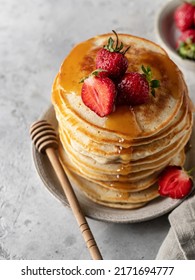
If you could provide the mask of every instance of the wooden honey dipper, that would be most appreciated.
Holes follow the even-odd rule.
[[[79,226],[80,230],[85,241],[88,249],[91,255],[92,259],[97,260],[102,260],[102,257],[86,219],[79,204],[78,200],[61,164],[55,151],[58,147],[58,142],[56,133],[53,127],[45,120],[41,120],[36,122],[31,125],[30,132],[31,137],[34,144],[37,150],[41,153],[46,153],[51,163],[60,182],[62,187],[70,206]]]

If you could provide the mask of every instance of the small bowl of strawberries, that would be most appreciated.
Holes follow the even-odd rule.
[[[195,70],[195,1],[191,0],[185,1],[177,0],[173,0],[168,2],[163,6],[158,14],[156,22],[156,32],[160,43],[174,60],[179,64],[187,69],[191,70]]]

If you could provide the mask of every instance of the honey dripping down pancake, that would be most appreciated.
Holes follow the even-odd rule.
[[[62,164],[70,180],[90,199],[99,204],[114,208],[131,209],[142,207],[152,200],[159,196],[158,187],[158,177],[167,165],[183,166],[185,162],[185,147],[191,135],[193,122],[191,102],[188,95],[188,90],[181,72],[163,49],[154,43],[145,39],[126,34],[118,34],[118,40],[122,45],[128,65],[124,73],[137,73],[141,76],[142,71],[151,71],[153,79],[161,83],[156,88],[154,97],[151,93],[147,102],[137,105],[121,104],[116,102],[119,95],[119,87],[116,86],[116,94],[112,111],[102,116],[95,112],[84,102],[83,93],[83,83],[79,82],[85,77],[90,77],[91,73],[96,69],[98,52],[107,44],[109,38],[115,39],[114,34],[104,34],[92,38],[75,46],[67,56],[61,66],[53,84],[52,93],[52,101],[58,123],[59,137],[59,156]],[[102,69],[95,75],[105,77]]]

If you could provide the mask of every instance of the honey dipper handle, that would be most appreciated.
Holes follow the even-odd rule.
[[[91,255],[92,259],[97,260],[102,260],[102,257],[95,240],[84,215],[83,214],[76,196],[73,189],[72,188],[68,179],[64,172],[64,171],[56,154],[54,149],[52,148],[46,148],[46,153],[52,165],[61,184],[67,199],[79,226],[81,232],[86,243],[88,249]]]

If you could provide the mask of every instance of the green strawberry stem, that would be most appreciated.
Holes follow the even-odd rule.
[[[186,172],[190,177],[192,173],[195,169],[195,166],[190,169],[191,170],[186,171]]]
[[[114,47],[114,42],[115,44],[114,39],[113,41],[112,37],[109,37],[107,45],[104,45],[103,48],[111,52],[115,52],[120,53],[124,55],[125,55],[125,53],[129,50],[130,46],[125,49],[127,50],[123,50],[124,46],[122,42],[121,42],[119,47],[119,43],[118,34],[116,33],[117,32],[113,30],[111,31],[115,34],[116,38],[116,43]]]
[[[193,0],[185,0],[185,2],[189,3],[194,6],[195,6],[195,1]]]
[[[195,60],[195,42],[194,44],[190,38],[189,39],[185,41],[187,42],[182,42],[179,47],[178,50],[177,50],[180,56],[185,59],[186,58],[190,59]]]
[[[87,76],[83,78],[79,81],[79,83],[83,83],[85,80],[91,76],[98,76],[100,72],[106,72],[108,71],[100,68],[99,68],[97,69],[96,69]]]
[[[150,67],[149,66],[145,67],[146,66],[142,65],[141,68],[143,72],[143,74],[148,82],[151,89],[151,93],[155,98],[155,89],[159,87],[160,87],[160,81],[158,80],[152,80],[152,72]]]

